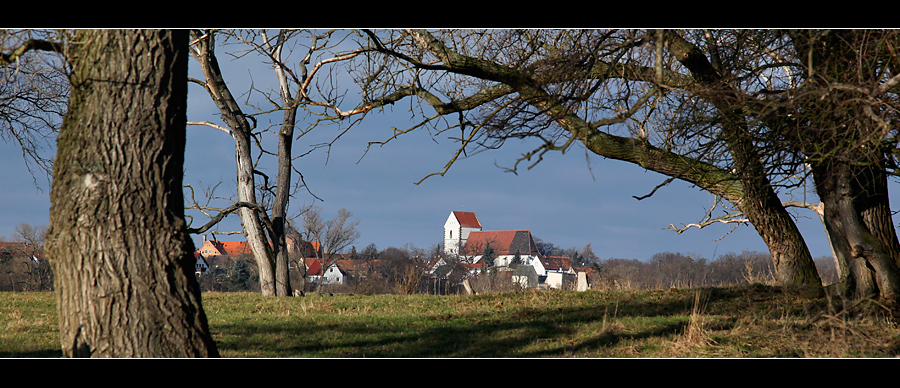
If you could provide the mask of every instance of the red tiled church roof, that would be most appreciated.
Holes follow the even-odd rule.
[[[514,255],[518,252],[521,255],[531,255],[540,256],[539,252],[530,231],[526,230],[512,230],[510,231],[474,231],[469,234],[468,239],[463,250],[463,255],[481,255],[485,247],[489,244],[493,249],[495,255]]]

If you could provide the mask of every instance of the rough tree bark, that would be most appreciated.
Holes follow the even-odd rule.
[[[842,295],[858,298],[872,297],[895,308],[900,307],[900,247],[891,216],[883,142],[895,128],[891,94],[885,93],[884,66],[895,57],[892,44],[881,46],[884,39],[892,41],[891,35],[878,31],[841,30],[837,31],[801,30],[788,33],[801,61],[806,79],[804,88],[795,93],[794,104],[784,103],[785,109],[796,117],[796,122],[779,132],[787,135],[787,142],[805,155],[811,168],[817,192],[823,204],[823,219],[835,256],[836,265],[841,269],[839,287]]]
[[[182,191],[187,95],[188,35],[186,30],[164,31],[78,30],[67,57],[72,65],[70,105],[59,134],[51,191],[51,210],[46,252],[54,267],[62,351],[66,357],[206,357],[218,356],[201,303],[200,287],[193,272],[194,246],[186,230]]]
[[[892,255],[896,237],[885,236],[880,232],[884,229],[877,225],[883,217],[876,214],[881,211],[881,201],[877,201],[878,193],[870,190],[878,184],[872,180],[880,178],[866,173],[870,166],[854,166],[846,162],[831,160],[817,163],[813,170],[817,190],[824,205],[824,222],[833,246],[836,258],[845,270],[840,276],[842,294],[856,298],[876,298],[896,308],[900,305],[900,272]]]

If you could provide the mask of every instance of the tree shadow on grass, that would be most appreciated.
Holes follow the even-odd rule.
[[[0,352],[0,358],[62,358],[62,351],[59,349],[47,350],[40,350],[21,352]]]
[[[240,354],[250,348],[267,357],[444,358],[568,357],[579,354],[610,354],[601,350],[615,347],[627,341],[669,337],[683,333],[687,323],[683,318],[691,312],[693,293],[656,300],[617,301],[613,307],[608,300],[569,308],[530,308],[509,314],[485,315],[484,311],[461,315],[441,314],[428,314],[409,321],[384,322],[373,320],[350,321],[339,324],[317,324],[313,322],[303,322],[292,326],[273,322],[218,326],[213,328],[219,339],[219,351]],[[580,326],[591,325],[595,327],[609,317],[612,308],[616,311],[614,319],[641,318],[658,321],[638,328],[611,331],[593,330],[597,335],[573,336]],[[718,300],[742,297],[743,293],[718,291],[709,295],[710,299]],[[241,341],[231,341],[232,336],[241,336]]]

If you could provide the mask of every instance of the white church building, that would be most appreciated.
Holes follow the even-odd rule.
[[[474,212],[452,211],[444,225],[444,250],[446,254],[456,255],[470,263],[480,263],[485,254],[490,252],[494,259],[493,267],[508,267],[517,260],[519,264],[532,268],[540,283],[546,284],[551,288],[560,288],[566,277],[574,277],[576,273],[569,258],[558,256],[549,256],[545,257],[541,254],[533,237],[529,230],[484,231],[481,224]]]
[[[539,274],[543,274],[545,271],[541,262],[541,257],[536,244],[529,230],[485,231],[474,212],[452,211],[444,225],[444,253],[461,256],[471,263],[478,263],[485,254],[487,249],[491,250],[495,259],[494,266],[500,267],[509,266],[518,256],[520,264],[533,265]]]

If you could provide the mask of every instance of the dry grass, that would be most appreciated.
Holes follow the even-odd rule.
[[[540,357],[769,358],[827,357],[832,358],[894,357],[900,354],[900,331],[890,312],[871,300],[845,301],[835,298],[811,298],[801,293],[758,284],[738,287],[636,291],[528,291],[467,296],[310,294],[301,298],[269,298],[247,293],[205,293],[203,301],[217,345],[223,357],[401,357],[408,358],[467,357]],[[53,295],[48,293],[0,293],[0,353],[0,357],[53,357],[59,355]]]
[[[702,347],[714,345],[715,341],[710,338],[709,321],[704,314],[706,300],[704,294],[701,290],[694,291],[694,299],[688,322],[682,336],[676,340],[674,344],[676,348],[680,348],[683,350],[693,347]]]

